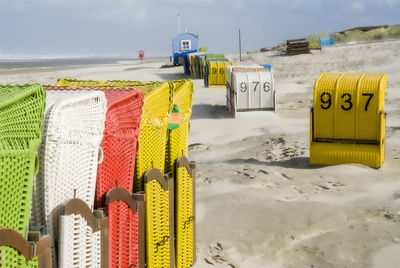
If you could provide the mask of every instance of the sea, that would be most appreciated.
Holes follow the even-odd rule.
[[[140,59],[133,57],[89,57],[57,58],[10,58],[6,59],[0,57],[0,69],[11,69],[34,68],[59,67],[71,67],[86,66],[101,65],[114,64],[126,62],[138,61]],[[152,57],[146,58],[143,60],[152,60],[167,59],[167,57],[156,56],[158,57]]]

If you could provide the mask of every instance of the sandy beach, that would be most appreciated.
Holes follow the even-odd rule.
[[[376,43],[325,48],[321,51],[313,51],[312,55],[280,56],[277,51],[246,55],[243,63],[272,64],[277,98],[277,111],[262,119],[233,119],[225,106],[225,89],[205,88],[202,80],[194,80],[195,88],[194,102],[189,141],[189,157],[197,163],[197,261],[193,268],[210,267],[252,268],[267,267],[361,267],[382,268],[400,267],[400,122],[400,40]],[[312,104],[313,85],[317,77],[324,72],[373,73],[384,73],[388,75],[388,84],[385,106],[387,114],[386,139],[386,159],[382,168],[374,169],[360,165],[309,166],[309,111]],[[153,60],[141,64],[137,61],[89,67],[60,67],[0,70],[0,84],[21,84],[28,83],[55,84],[58,78],[70,78],[100,80],[170,80],[186,78],[181,67],[159,68],[168,62]],[[239,62],[238,55],[231,56],[235,64]]]

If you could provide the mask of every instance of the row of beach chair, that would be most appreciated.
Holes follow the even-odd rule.
[[[194,182],[195,164],[187,158],[187,141],[192,104],[193,84],[190,80],[163,82],[117,81],[82,81],[70,79],[60,79],[55,86],[43,86],[38,84],[15,86],[0,86],[0,215],[0,267],[189,267],[195,262],[195,195]]]

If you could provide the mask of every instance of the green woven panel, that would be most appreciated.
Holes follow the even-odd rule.
[[[214,54],[210,55],[206,55],[205,57],[207,60],[210,59],[220,59],[225,58],[224,54]]]
[[[36,257],[28,261],[22,256],[20,255],[18,251],[14,249],[9,247],[3,246],[4,247],[0,247],[0,267],[15,268],[38,268],[38,258]]]
[[[35,169],[36,154],[32,153],[27,150],[8,150],[5,153],[2,149],[0,152],[0,228],[10,228],[15,230],[25,237],[26,237],[29,220],[31,205],[33,178],[36,170]]]
[[[45,93],[40,85],[34,84],[35,85],[12,86],[7,85],[5,86],[0,85],[0,228],[10,228],[17,231],[26,238],[29,222],[32,195],[33,179],[38,169],[37,150],[42,138],[45,104]]]
[[[31,149],[36,151],[36,147],[40,144],[43,129],[43,125],[45,105],[45,92],[39,84],[35,84],[31,85],[16,86],[4,85],[0,85],[0,149]]]

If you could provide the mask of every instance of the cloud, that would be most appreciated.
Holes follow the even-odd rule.
[[[237,51],[237,28],[242,29],[244,51],[274,45],[287,39],[300,37],[319,32],[331,32],[362,25],[397,24],[400,11],[400,0],[358,0],[354,1],[342,0],[277,0],[273,1],[257,0],[79,0],[12,0],[3,2],[0,11],[0,36],[4,37],[0,43],[0,50],[4,53],[30,52],[35,53],[86,53],[137,54],[137,50],[145,49],[148,54],[169,54],[172,38],[177,32],[177,13],[181,14],[182,28],[200,35],[200,45],[209,47],[211,51],[228,53]]]

